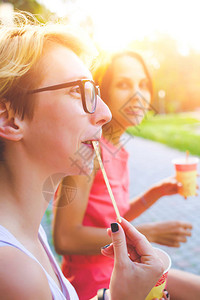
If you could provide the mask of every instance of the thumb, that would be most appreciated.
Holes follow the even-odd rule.
[[[123,228],[117,223],[112,223],[111,226],[111,236],[113,244],[114,253],[115,263],[118,262],[124,262],[128,256],[128,252],[127,247],[125,234]]]

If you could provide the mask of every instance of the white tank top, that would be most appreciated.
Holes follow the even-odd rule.
[[[11,246],[17,248],[36,261],[41,267],[45,273],[46,274],[49,285],[52,295],[53,300],[77,300],[79,299],[75,290],[68,280],[65,278],[55,259],[49,246],[45,232],[41,225],[40,226],[38,234],[40,241],[46,252],[52,266],[55,272],[56,273],[61,285],[62,291],[59,288],[55,282],[40,263],[18,240],[4,227],[0,225],[0,247],[7,246]]]

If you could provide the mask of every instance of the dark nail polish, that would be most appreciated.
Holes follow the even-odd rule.
[[[108,244],[102,247],[100,248],[103,249],[108,248],[111,244]]]
[[[118,223],[111,223],[111,229],[113,233],[118,231],[119,229]]]

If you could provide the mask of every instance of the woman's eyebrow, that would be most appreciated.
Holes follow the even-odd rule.
[[[90,77],[83,75],[85,76],[80,76],[68,78],[65,82],[77,81],[78,80],[84,79],[93,80],[92,76]]]
[[[117,77],[116,78],[117,81],[124,80],[131,82],[132,82],[132,79],[131,78],[126,76],[121,76],[121,75]]]

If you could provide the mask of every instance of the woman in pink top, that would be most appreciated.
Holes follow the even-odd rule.
[[[41,25],[30,14],[20,13],[13,13],[13,19],[6,25],[0,24],[0,299],[15,300],[78,300],[78,295],[70,283],[64,279],[59,268],[52,255],[40,223],[48,203],[49,194],[54,193],[56,187],[63,175],[75,175],[79,173],[77,165],[72,163],[72,159],[83,169],[86,174],[90,174],[93,164],[94,150],[91,146],[91,140],[95,134],[97,140],[100,139],[102,126],[111,119],[111,114],[108,108],[98,95],[98,88],[92,80],[92,76],[83,59],[88,44],[82,42],[68,27],[59,25]],[[114,242],[110,247],[102,249],[102,253],[114,258],[116,263],[111,281],[110,291],[100,291],[94,299],[105,299],[126,300],[136,299],[143,300],[163,273],[163,265],[148,241],[124,219],[119,224],[114,222],[108,232]],[[87,162],[76,154],[79,149],[87,150]],[[135,261],[139,257],[143,263],[136,265]],[[87,289],[90,289],[90,282],[87,280]],[[125,234],[129,238],[126,242]],[[140,284],[143,288],[137,289]]]
[[[64,179],[58,194],[54,225],[54,242],[56,251],[63,256],[62,271],[76,289],[81,300],[85,300],[94,295],[99,288],[109,286],[109,280],[113,266],[113,260],[102,256],[99,249],[105,244],[110,244],[110,239],[105,231],[109,223],[116,219],[115,213],[109,195],[101,172],[98,168],[98,164],[95,160],[94,172],[89,176],[78,176]],[[121,215],[130,221],[139,215],[154,203],[162,196],[176,194],[178,187],[176,181],[172,178],[164,180],[151,188],[142,195],[130,201],[129,192],[128,154],[121,144],[121,137],[128,126],[137,126],[142,120],[149,107],[152,96],[152,83],[146,66],[143,60],[138,54],[131,52],[123,52],[103,61],[94,74],[95,80],[100,86],[102,97],[110,108],[113,116],[112,121],[103,127],[103,137],[100,144],[101,154],[107,175]],[[173,221],[156,224],[142,224],[138,227],[141,232],[145,234],[150,241],[172,246],[177,246],[186,241],[186,237],[190,235],[191,224]],[[66,198],[65,189],[73,179],[77,190],[74,201],[66,205]],[[90,290],[86,289],[85,283],[88,279],[91,284]],[[81,169],[79,174],[85,174]]]

